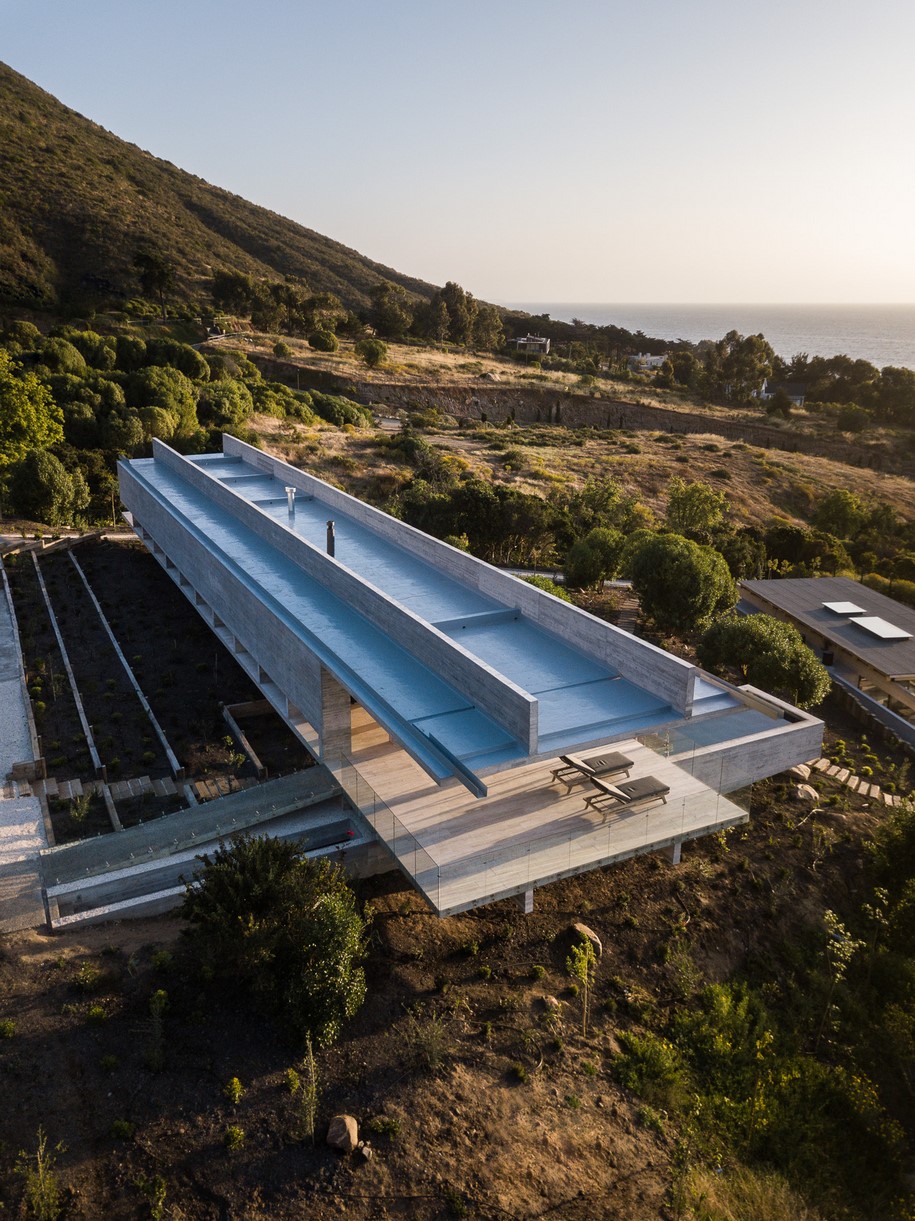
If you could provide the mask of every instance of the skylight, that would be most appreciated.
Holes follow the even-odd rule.
[[[861,615],[866,614],[866,610],[851,602],[844,601],[838,602],[825,602],[822,604],[824,608],[838,615]]]
[[[859,626],[873,635],[884,640],[902,640],[911,638],[911,633],[900,628],[879,617],[867,617],[851,620],[855,625]]]

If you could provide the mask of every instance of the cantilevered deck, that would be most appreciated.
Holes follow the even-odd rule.
[[[650,775],[671,788],[666,800],[605,816],[585,806],[585,798],[595,791],[586,781],[570,788],[551,782],[551,770],[562,765],[556,757],[489,775],[487,796],[468,805],[466,791],[456,782],[439,786],[359,710],[352,758],[335,769],[338,779],[361,814],[439,914],[450,915],[498,899],[524,893],[554,880],[620,861],[642,852],[678,846],[685,841],[746,822],[746,811],[689,773],[690,756],[675,762],[632,738],[613,745],[633,761],[632,778]]]

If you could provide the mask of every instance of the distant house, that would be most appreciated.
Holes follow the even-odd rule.
[[[766,379],[759,393],[759,398],[764,401],[772,400],[780,391],[790,400],[792,405],[798,408],[802,408],[805,401],[806,386],[800,383],[782,382]]]
[[[858,703],[903,740],[915,746],[915,610],[847,577],[746,580],[739,584],[743,608],[763,612],[793,624],[830,669],[834,683],[856,694]]]
[[[659,355],[643,354],[631,355],[627,357],[627,367],[631,372],[640,373],[645,373],[659,370],[667,359],[667,353]]]
[[[530,354],[539,354],[544,355],[549,354],[551,342],[549,338],[528,335],[526,336],[517,338],[512,341],[518,351]]]

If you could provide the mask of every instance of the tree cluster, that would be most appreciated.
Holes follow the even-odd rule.
[[[219,446],[223,431],[249,438],[249,423],[254,412],[310,423],[323,419],[335,425],[368,426],[373,421],[370,410],[340,396],[292,390],[279,383],[265,382],[256,366],[242,354],[225,350],[205,358],[191,346],[168,338],[141,339],[128,334],[106,335],[75,327],[60,327],[45,337],[30,323],[18,322],[8,325],[0,337],[0,493],[4,510],[50,525],[112,520],[117,492],[116,461],[118,455],[138,456],[147,453],[154,437],[188,453]]]
[[[241,837],[206,857],[187,889],[181,913],[186,922],[185,941],[199,976],[233,995],[242,992],[304,1042],[307,1037],[324,1046],[336,1040],[345,1022],[354,1015],[365,999],[365,978],[363,969],[365,925],[342,870],[325,859],[309,860],[297,845],[270,837]]]

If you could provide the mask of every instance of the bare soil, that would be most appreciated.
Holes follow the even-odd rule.
[[[300,1050],[239,996],[214,1000],[182,969],[178,918],[112,925],[56,936],[36,932],[10,937],[0,946],[0,1018],[14,1022],[12,1036],[0,1042],[0,1074],[17,1105],[0,1110],[0,1192],[15,1214],[23,1187],[11,1169],[18,1149],[34,1150],[38,1125],[64,1147],[57,1157],[67,1219],[150,1217],[149,1184],[159,1176],[166,1193],[164,1216],[199,1219],[432,1219],[452,1217],[639,1221],[677,1216],[676,1128],[617,1084],[612,1066],[619,1033],[681,1003],[700,984],[748,973],[785,1001],[802,986],[796,948],[810,938],[824,906],[853,910],[864,892],[862,840],[884,816],[883,809],[817,778],[824,802],[812,817],[778,780],[755,786],[749,827],[689,846],[678,869],[654,855],[539,890],[531,917],[509,902],[439,921],[394,873],[361,885],[360,896],[374,911],[367,966],[368,1000],[338,1045],[318,1053],[320,1101],[315,1145],[306,1138],[284,1073],[300,1064]],[[581,1000],[571,993],[565,964],[575,920],[584,920],[603,940],[590,1032],[580,1033]],[[327,1121],[339,1111],[356,1116],[373,1157],[337,1156],[323,1142]],[[159,988],[168,993],[159,1065],[148,1002]],[[234,1076],[246,1091],[234,1106],[222,1091]],[[837,727],[852,751],[855,730],[836,710]],[[244,1134],[234,1153],[224,1143],[231,1126]],[[549,1020],[545,996],[561,1000],[559,1018]]]
[[[185,772],[187,780],[254,779],[256,773],[223,718],[221,706],[260,700],[260,693],[144,547],[133,543],[88,541],[73,551],[145,696]],[[67,552],[57,552],[38,560],[67,651],[89,724],[110,782],[148,776],[153,779],[171,774],[164,749],[134,690]],[[49,777],[62,781],[95,779],[89,751],[30,555],[5,560],[16,608],[29,688]],[[271,712],[240,724],[270,777],[309,767],[312,759],[284,723]],[[86,810],[78,810],[70,801],[52,800],[49,810],[57,843],[112,831],[103,802],[95,796]],[[146,795],[116,803],[124,826],[171,812],[186,804],[184,797]]]

